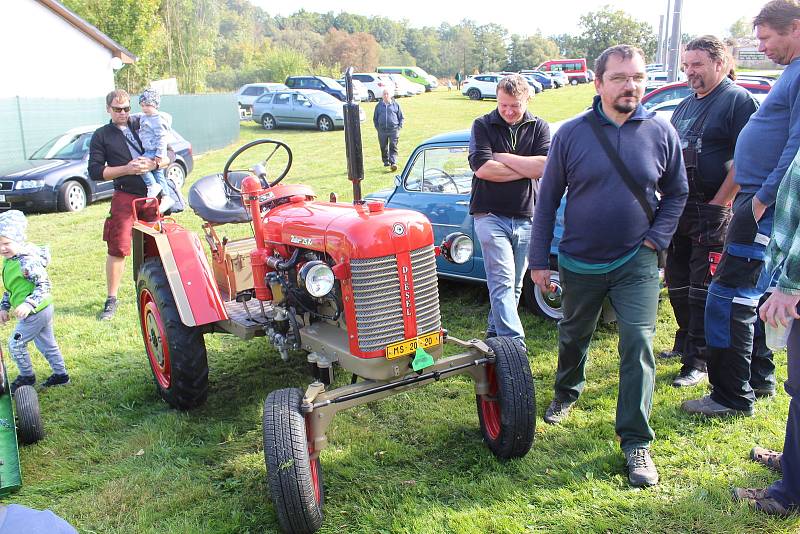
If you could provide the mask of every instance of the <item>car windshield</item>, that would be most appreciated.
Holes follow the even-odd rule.
[[[468,164],[468,146],[453,146],[452,147],[430,148],[422,151],[416,158],[406,178],[406,188],[410,190],[430,192],[468,194],[471,190],[473,174]]]
[[[340,101],[331,95],[320,91],[316,91],[314,92],[310,92],[305,95],[306,96],[317,105],[326,105],[340,103]]]
[[[332,89],[338,90],[342,90],[344,89],[340,83],[333,79],[325,77],[318,77],[319,80],[323,82],[326,86]]]
[[[78,160],[82,159],[87,153],[92,135],[92,133],[79,133],[77,134],[65,134],[51,140],[34,152],[29,159],[33,160],[40,159],[55,159]]]

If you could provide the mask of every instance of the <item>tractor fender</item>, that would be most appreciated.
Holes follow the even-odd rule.
[[[133,242],[133,266],[134,284],[141,265],[151,257],[160,257],[181,321],[187,326],[199,326],[229,319],[225,307],[203,249],[197,234],[187,230],[173,222],[161,221],[155,224],[136,221],[133,226],[132,236]]]

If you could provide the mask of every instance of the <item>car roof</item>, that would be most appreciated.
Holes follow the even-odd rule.
[[[263,83],[254,83],[244,84],[240,89],[251,87],[269,87],[267,88],[276,87],[286,87],[285,84],[278,82],[265,82]]]
[[[422,145],[426,144],[449,143],[461,143],[468,144],[470,139],[471,129],[464,129],[466,130],[461,130],[443,133],[432,137],[422,142]]]

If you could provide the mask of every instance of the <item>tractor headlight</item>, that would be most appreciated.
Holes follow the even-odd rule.
[[[459,232],[455,232],[446,236],[440,247],[443,255],[447,261],[457,264],[464,264],[473,256],[473,242],[471,238],[465,234]]]
[[[298,274],[298,280],[300,285],[313,297],[321,297],[326,295],[333,289],[335,278],[332,269],[325,263],[321,261],[309,261],[303,265]]]

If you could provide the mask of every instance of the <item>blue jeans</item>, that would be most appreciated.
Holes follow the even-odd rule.
[[[158,168],[151,171],[149,171],[141,175],[144,183],[148,187],[156,184],[160,185],[165,195],[169,195],[169,191],[170,189],[166,179],[165,174],[163,169]],[[156,151],[146,151],[144,155],[146,157],[152,159],[156,156]]]
[[[524,340],[524,332],[517,309],[523,283],[523,278],[527,271],[527,255],[531,235],[532,221],[531,217],[510,217],[488,213],[474,215],[474,229],[482,249],[491,306],[488,318],[487,335],[508,336]]]
[[[784,385],[786,391],[790,398],[788,418],[787,419],[785,440],[781,462],[783,477],[768,488],[769,496],[777,500],[785,507],[800,507],[800,321],[794,320],[787,346],[787,356],[788,378]]]

